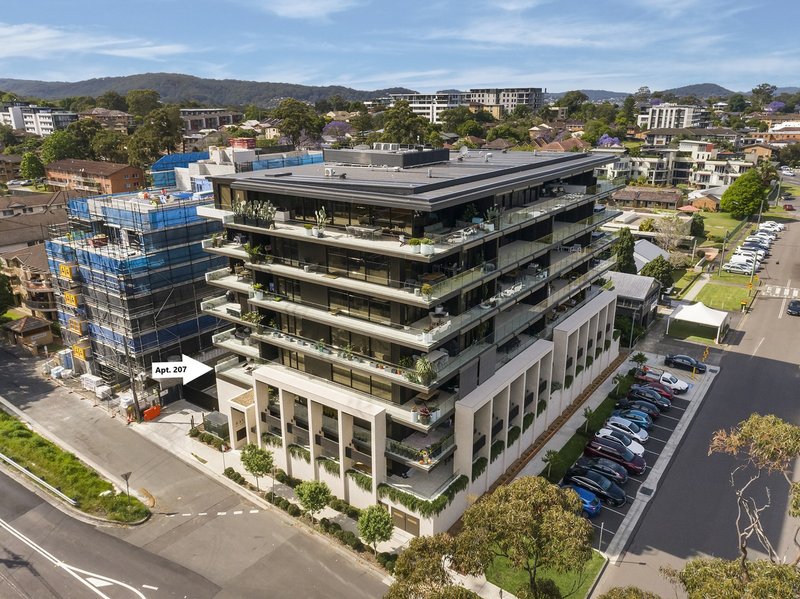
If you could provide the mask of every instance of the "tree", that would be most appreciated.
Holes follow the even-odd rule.
[[[0,316],[3,316],[11,307],[15,306],[15,298],[11,286],[9,277],[1,272],[0,275]]]
[[[463,527],[455,541],[454,563],[459,571],[474,575],[484,575],[496,557],[504,557],[514,568],[527,572],[528,582],[523,591],[539,596],[541,583],[537,578],[540,569],[546,568],[555,572],[580,571],[591,558],[592,525],[581,516],[581,502],[575,493],[552,484],[542,477],[522,477],[502,486],[467,509],[462,518]]]
[[[257,490],[259,490],[258,478],[266,475],[272,471],[273,465],[273,458],[272,453],[252,443],[248,443],[241,451],[241,462],[246,471],[256,479]]]
[[[655,218],[646,218],[640,223],[638,228],[640,232],[650,232],[655,231]]]
[[[639,275],[652,277],[658,281],[661,285],[662,289],[666,290],[673,285],[672,277],[673,267],[663,256],[659,255],[644,266],[639,273]]]
[[[0,124],[0,147],[5,147],[12,146],[17,144],[17,139],[11,126],[7,125]]]
[[[800,165],[800,143],[794,143],[785,146],[779,150],[779,154],[778,154],[781,164],[794,167]]]
[[[644,102],[650,99],[652,94],[650,88],[647,86],[640,86],[634,94],[635,101],[640,102]]]
[[[629,586],[627,587],[615,587],[602,594],[598,599],[661,599],[658,595],[649,591],[644,590],[637,587]]]
[[[102,160],[124,164],[128,162],[128,151],[126,145],[129,140],[128,136],[117,131],[105,129],[96,134],[91,143],[91,150],[96,160]]]
[[[332,497],[330,489],[326,483],[321,481],[305,481],[296,486],[294,490],[303,508],[313,519],[315,514],[326,506]]]
[[[97,106],[111,110],[116,110],[125,112],[128,110],[128,106],[125,97],[113,90],[110,90],[97,97]]]
[[[647,355],[642,352],[638,352],[628,359],[632,362],[634,362],[638,368],[642,368],[646,364],[648,360]]]
[[[691,236],[697,237],[701,237],[705,235],[705,220],[703,216],[698,213],[693,213],[689,226],[689,232]]]
[[[245,120],[255,120],[260,121],[264,118],[265,114],[265,110],[258,106],[254,104],[250,104],[245,107],[244,112],[244,116]]]
[[[65,130],[52,132],[42,143],[40,156],[44,164],[48,164],[55,161],[67,159],[83,159],[87,157],[87,148],[81,147],[76,137],[72,132]]]
[[[130,163],[142,167],[147,167],[158,159],[163,152],[170,153],[174,151],[181,140],[182,123],[178,107],[164,107],[155,110],[147,114],[142,125],[130,137],[128,144],[128,150]]]
[[[440,118],[446,132],[457,132],[462,125],[467,121],[473,118],[472,112],[465,106],[458,106],[441,111]]]
[[[395,580],[383,599],[432,599],[442,597],[444,593],[457,589],[447,568],[454,549],[454,540],[443,532],[433,536],[423,536],[414,538],[398,557],[393,574]]]
[[[635,126],[636,122],[636,115],[635,110],[636,104],[636,100],[634,96],[630,95],[625,98],[621,110],[617,113],[616,124],[621,127]]]
[[[358,521],[358,528],[360,536],[371,546],[377,555],[377,543],[387,541],[391,539],[393,530],[392,518],[388,511],[382,507],[377,505],[373,505],[361,511]]]
[[[34,152],[26,152],[22,157],[20,165],[20,175],[26,179],[38,179],[45,176],[45,172],[44,165],[39,157]]]
[[[156,90],[142,89],[140,90],[131,90],[126,95],[126,101],[128,112],[134,115],[142,118],[161,106],[160,99],[160,95]]]
[[[732,112],[744,112],[747,107],[747,101],[744,95],[740,93],[735,93],[728,97],[726,101],[728,105],[728,110]]]
[[[425,140],[428,122],[425,118],[415,114],[411,109],[409,104],[406,100],[401,100],[396,102],[394,106],[385,111],[386,115],[383,128],[384,130],[380,141],[403,144],[415,144]]]
[[[367,111],[363,111],[352,117],[351,117],[349,121],[352,127],[359,133],[369,131],[373,129],[373,120],[371,115]]]
[[[292,98],[288,98],[283,100],[273,112],[273,116],[281,121],[279,128],[282,135],[288,139],[292,146],[296,148],[304,135],[313,139],[317,139],[324,125],[324,120],[317,115],[313,107],[301,101]]]
[[[756,110],[760,110],[770,103],[777,88],[776,86],[766,83],[762,83],[751,90],[751,97],[753,105]]]
[[[91,148],[91,144],[95,136],[104,129],[102,125],[93,119],[80,119],[68,125],[67,130],[74,135],[77,143],[86,158],[94,158]]]
[[[634,259],[634,246],[635,242],[630,230],[627,226],[619,231],[617,243],[614,246],[614,252],[616,259],[615,271],[631,274],[637,274],[636,265]]]
[[[459,127],[457,131],[460,136],[464,137],[471,136],[475,136],[479,137],[483,135],[483,128],[475,119],[471,119],[466,121]]]
[[[573,90],[567,92],[560,98],[556,101],[556,106],[567,107],[567,116],[573,116],[580,108],[583,104],[589,100],[588,96],[579,90]]]
[[[730,187],[724,192],[720,201],[720,211],[729,212],[734,219],[744,219],[758,212],[761,205],[766,201],[768,189],[764,184],[757,170],[751,169],[736,179]]]
[[[768,560],[757,560],[748,562],[748,574],[746,578],[741,576],[736,561],[713,558],[697,558],[689,561],[681,571],[676,571],[670,568],[663,568],[662,572],[670,581],[681,586],[690,599],[705,599],[711,597],[789,599],[796,599],[800,594],[800,570],[791,564],[775,563]]]
[[[560,455],[558,451],[550,449],[546,451],[543,457],[543,462],[547,467],[547,478],[549,478],[551,474],[552,467],[558,464],[560,460]]]
[[[655,220],[655,228],[657,233],[656,240],[659,245],[667,252],[673,252],[686,234],[688,228],[687,223],[676,215],[672,215]]]

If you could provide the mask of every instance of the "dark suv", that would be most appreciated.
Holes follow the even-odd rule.
[[[647,466],[644,458],[640,456],[636,456],[621,443],[608,439],[591,438],[585,447],[584,451],[584,455],[591,457],[601,457],[606,458],[621,465],[631,474],[637,475],[643,473]]]
[[[633,385],[627,395],[627,398],[631,400],[643,400],[651,403],[657,406],[660,411],[664,412],[669,410],[671,406],[671,402],[655,390],[641,385]]]
[[[628,477],[626,469],[615,462],[604,458],[592,458],[581,456],[570,469],[577,471],[590,470],[598,473],[608,478],[613,482],[621,486],[627,482]]]

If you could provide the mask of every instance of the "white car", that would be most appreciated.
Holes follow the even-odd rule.
[[[758,261],[762,261],[765,257],[766,253],[762,250],[747,249],[741,248],[737,248],[732,255],[738,256],[742,256],[752,258]]]
[[[765,224],[776,227],[780,230],[784,230],[785,229],[785,225],[784,223],[780,223],[776,221],[765,221],[761,224]]]
[[[759,230],[751,235],[751,236],[764,238],[769,239],[774,242],[777,238],[777,234],[775,233],[764,230]]]
[[[616,441],[624,446],[634,454],[643,458],[644,448],[639,442],[632,439],[631,437],[624,433],[619,431],[603,427],[595,434],[595,438],[608,439]]]
[[[649,438],[649,434],[635,423],[627,419],[617,416],[611,416],[606,422],[604,427],[622,432],[641,443],[646,443]]]
[[[736,274],[741,274],[748,275],[752,273],[752,268],[740,263],[730,263],[730,262],[723,265],[722,267],[726,272]]]

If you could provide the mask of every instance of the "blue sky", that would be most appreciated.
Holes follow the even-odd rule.
[[[401,86],[425,92],[451,88],[533,86],[555,91],[583,88],[633,91],[643,84],[655,90],[711,81],[740,92],[765,81],[780,86],[800,86],[800,50],[796,30],[800,15],[800,1],[777,0],[767,3],[738,0],[405,0],[77,0],[6,0],[0,16],[0,77],[69,81],[146,72],[178,72],[204,77],[321,85],[342,85],[364,90]]]

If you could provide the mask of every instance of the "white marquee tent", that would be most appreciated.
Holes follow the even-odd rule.
[[[667,323],[667,329],[666,333],[669,334],[670,323],[674,320],[684,321],[716,328],[717,332],[715,340],[718,344],[729,327],[729,315],[726,311],[715,310],[706,306],[701,301],[691,305],[681,305],[677,307],[669,317]]]

